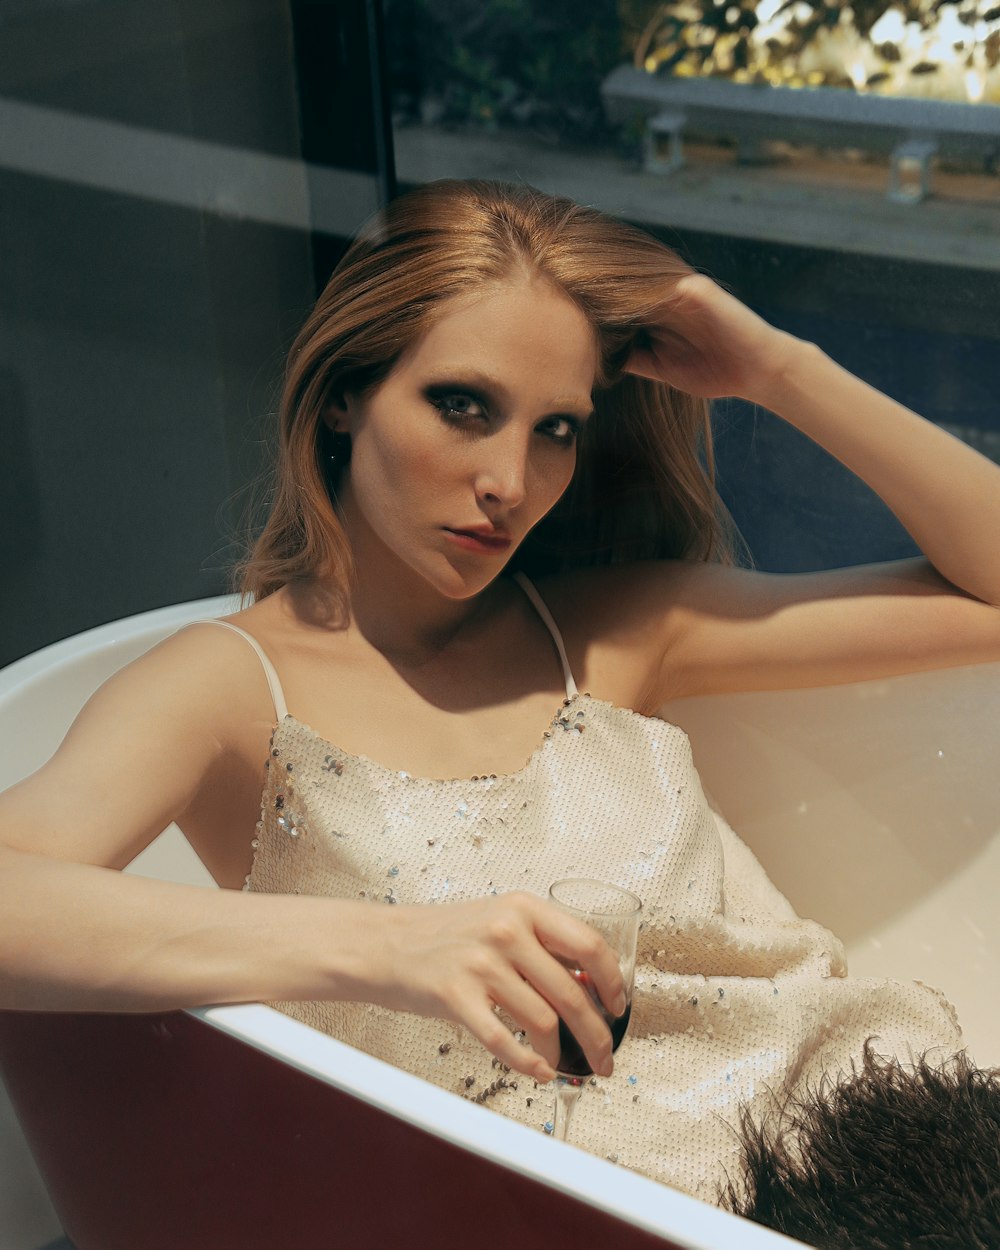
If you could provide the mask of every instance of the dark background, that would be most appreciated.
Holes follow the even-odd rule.
[[[224,591],[273,420],[284,352],[358,220],[332,231],[326,221],[274,225],[238,209],[164,202],[5,162],[0,136],[0,552],[6,572],[0,616],[0,665],[74,632],[132,613]],[[375,0],[305,3],[286,0],[176,0],[168,5],[145,0],[8,0],[0,5],[0,110],[10,100],[166,135],[309,162],[313,168],[369,185],[373,204],[394,191],[390,114],[412,123],[424,110],[458,127],[521,125],[547,142],[608,138],[595,93],[599,76],[622,56],[614,0],[585,5],[525,0],[494,6],[455,0],[385,0],[385,15]],[[1000,429],[996,399],[1000,321],[996,275],[700,234],[658,231],[666,240],[777,324],[815,341],[845,366],[934,420],[976,436]],[[716,409],[720,484],[759,567],[778,570],[829,566],[897,556],[913,549],[879,502],[825,454],[768,414],[731,402]]]

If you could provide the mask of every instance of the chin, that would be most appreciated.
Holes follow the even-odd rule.
[[[464,569],[449,564],[448,570],[427,578],[439,591],[444,597],[458,601],[474,597],[485,590],[503,574],[510,560],[497,561],[488,568],[472,568]]]

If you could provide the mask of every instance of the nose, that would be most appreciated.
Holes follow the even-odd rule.
[[[477,470],[476,481],[476,497],[483,502],[509,510],[516,508],[524,501],[527,489],[528,461],[528,448],[524,439],[518,436],[516,431],[510,431],[506,437],[498,435],[483,442],[484,453]]]

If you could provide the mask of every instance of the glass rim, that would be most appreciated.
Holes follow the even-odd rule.
[[[640,913],[643,907],[642,900],[632,891],[615,883],[588,877],[567,877],[553,882],[549,887],[549,899],[559,906],[578,912],[591,914],[610,918],[627,919]],[[576,903],[564,901],[558,897],[556,891],[562,886],[576,886],[595,887],[616,897],[623,902],[630,899],[632,906],[613,908],[598,906],[582,906]]]

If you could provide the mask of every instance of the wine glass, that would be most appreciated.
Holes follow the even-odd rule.
[[[591,995],[598,1010],[607,1023],[612,1035],[612,1048],[616,1051],[624,1037],[630,1016],[638,931],[642,902],[636,895],[621,887],[594,879],[572,878],[552,883],[549,892],[550,900],[562,909],[599,931],[611,950],[617,955],[624,983],[626,1005],[622,1015],[614,1016],[603,1006],[587,972],[567,962],[569,970]],[[570,1119],[585,1079],[592,1075],[592,1069],[579,1043],[561,1019],[559,1023],[560,1054],[556,1068],[553,1136],[566,1141]]]

